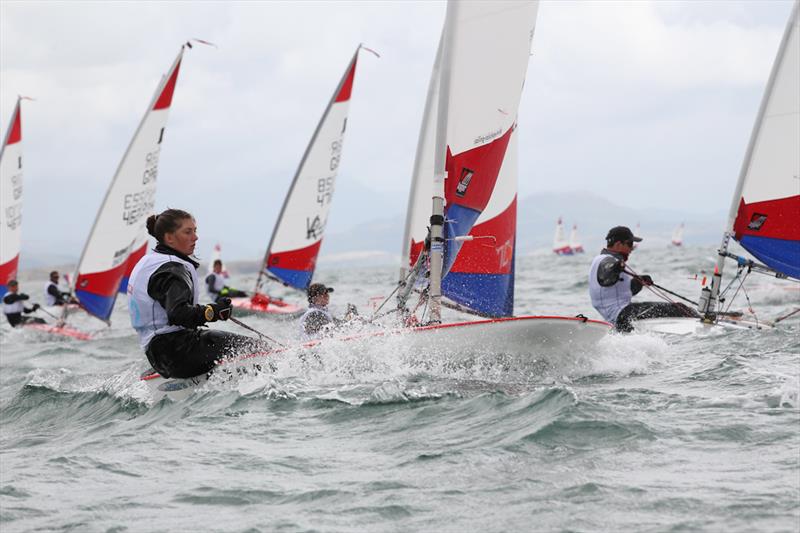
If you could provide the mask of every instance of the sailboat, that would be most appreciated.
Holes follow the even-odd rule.
[[[684,223],[681,223],[673,232],[671,240],[671,245],[677,247],[683,246]]]
[[[435,350],[450,354],[499,354],[523,357],[590,348],[611,330],[610,324],[581,316],[513,316],[516,231],[517,163],[516,117],[526,73],[538,2],[496,1],[486,2],[448,2],[445,24],[430,83],[416,155],[403,245],[396,311],[406,324],[416,325],[363,333],[337,340],[347,342],[398,336],[409,353],[425,354]],[[156,398],[167,395],[179,400],[208,378],[168,379],[149,372],[141,377]],[[267,366],[270,358],[287,351],[283,349],[243,357],[218,365],[218,371],[227,376],[259,371]],[[442,323],[442,305],[484,317],[479,320]],[[420,304],[429,312],[428,316],[415,317]],[[417,293],[421,297],[416,307],[408,305]],[[308,348],[325,341],[314,340],[301,346]]]
[[[561,216],[557,221],[553,242],[553,252],[559,255],[572,255],[573,251],[569,243],[566,239]]]
[[[17,278],[21,239],[23,176],[21,105],[22,97],[18,97],[0,152],[0,299],[7,293],[7,282]]]
[[[710,287],[702,287],[698,307],[703,319],[678,318],[650,319],[635,322],[635,328],[674,334],[691,334],[709,327],[724,327],[728,329],[759,329],[771,327],[768,323],[756,320],[733,320],[730,312],[733,296],[728,301],[728,292],[736,294],[750,273],[754,272],[793,282],[800,281],[800,158],[800,49],[800,22],[798,11],[799,1],[795,0],[764,94],[735,188]],[[723,289],[723,280],[727,258],[736,262],[736,273]],[[729,248],[731,239],[735,240],[757,260],[752,260],[732,253]]]
[[[232,298],[233,305],[237,310],[269,316],[297,317],[305,308],[268,295],[264,292],[265,284],[271,280],[300,291],[305,291],[312,279],[335,189],[335,182],[342,153],[350,100],[359,51],[368,48],[358,45],[323,114],[301,160],[279,215],[257,277],[253,297]]]
[[[579,239],[577,229],[577,225],[573,224],[572,230],[570,236],[569,245],[572,250],[574,254],[584,253],[584,249]]]
[[[108,324],[119,289],[135,263],[145,253],[147,241],[146,219],[153,211],[161,146],[165,136],[165,129],[185,48],[192,45],[187,42],[180,50],[167,73],[161,80],[147,109],[113,177],[86,242],[71,283],[72,292],[86,312]],[[91,338],[89,334],[76,335],[74,330],[65,326],[69,310],[65,305],[59,325],[42,328],[52,333],[79,338]]]

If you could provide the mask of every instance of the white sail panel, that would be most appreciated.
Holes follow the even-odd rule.
[[[131,254],[143,255],[146,238],[146,219],[153,211],[160,153],[169,111],[183,53],[183,47],[167,73],[163,78],[112,180],[87,241],[75,277],[75,293],[84,309],[102,319],[107,320],[111,313],[118,289],[127,271]]]
[[[299,289],[306,289],[312,277],[334,194],[336,176],[340,162],[347,123],[350,97],[355,74],[359,47],[353,56],[322,117],[302,159],[276,224],[265,260],[265,265],[268,271],[285,283]]]
[[[22,134],[20,98],[18,98],[0,152],[0,298],[7,292],[7,282],[17,277],[21,239],[23,179]]]

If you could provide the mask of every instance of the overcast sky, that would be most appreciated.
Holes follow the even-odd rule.
[[[362,53],[355,82],[338,184],[370,202],[370,191],[394,200],[397,214],[404,211],[425,93],[445,12],[445,2],[10,2],[0,2],[0,118],[5,129],[18,93],[37,99],[23,104],[23,141],[26,160],[23,253],[55,252],[78,256],[111,177],[160,79],[187,38],[197,37],[217,43],[218,49],[197,46],[186,54],[174,98],[160,162],[157,208],[181,207],[197,215],[203,253],[219,240],[231,259],[261,258],[288,185],[312,132],[356,46],[361,42],[381,53],[381,59]],[[793,3],[789,0],[727,1],[669,2],[550,1],[541,3],[520,116],[520,195],[544,191],[589,191],[631,207],[726,211],[763,90]],[[329,227],[342,229],[360,221],[358,210],[337,211],[335,201]]]

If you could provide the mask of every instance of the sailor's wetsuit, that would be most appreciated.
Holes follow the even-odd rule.
[[[28,314],[34,312],[37,308],[27,308],[23,303],[29,299],[28,294],[8,292],[2,299],[3,307],[3,311],[10,325],[14,327],[28,323],[46,323],[42,318],[23,316],[23,313]]]
[[[311,303],[310,306],[301,318],[299,323],[300,327],[300,335],[303,340],[311,340],[320,337],[324,331],[325,326],[336,326],[339,322],[331,315],[326,306],[319,306]]]
[[[624,255],[604,248],[601,253],[593,259],[589,275],[589,288],[592,304],[605,320],[615,325],[617,331],[628,332],[634,330],[631,321],[637,319],[664,317],[678,317],[697,316],[695,312],[682,304],[662,302],[645,302],[631,303],[632,297],[640,292],[643,286],[641,281],[624,272]]]
[[[207,292],[215,301],[222,297],[244,297],[248,295],[243,291],[231,288],[226,285],[226,277],[220,273],[211,272],[205,279]]]
[[[217,361],[243,349],[255,348],[259,343],[251,338],[227,332],[198,329],[206,323],[204,312],[206,307],[199,304],[199,284],[197,273],[198,262],[159,242],[152,254],[145,255],[135,266],[129,279],[128,292],[131,322],[150,363],[163,377],[186,378],[204,374],[212,369]]]

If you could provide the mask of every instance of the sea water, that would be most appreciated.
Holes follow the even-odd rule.
[[[451,365],[406,360],[394,344],[378,341],[350,349],[344,344],[318,352],[318,360],[284,360],[271,372],[223,383],[212,382],[183,402],[154,402],[138,377],[148,366],[129,325],[124,295],[117,303],[110,328],[82,313],[74,313],[73,326],[101,331],[95,340],[85,342],[2,326],[0,388],[0,531],[29,531],[799,531],[800,525],[800,321],[796,315],[771,331],[734,331],[675,338],[636,334],[609,336],[590,352],[543,358],[531,353],[531,364],[459,365],[459,353],[437,354]],[[587,273],[592,254],[568,257],[539,254],[517,258],[516,314],[597,315],[589,304]],[[693,275],[713,270],[713,248],[641,248],[635,252],[631,265],[670,289],[696,300],[700,285]],[[369,315],[371,303],[390,293],[397,269],[388,266],[363,269],[320,267],[316,279],[336,287],[331,306],[340,313],[349,301]],[[745,294],[760,320],[772,319],[800,305],[797,284],[752,275]],[[250,325],[285,343],[295,337],[297,323],[241,316]],[[748,301],[741,290],[734,308],[747,310]],[[236,277],[232,284],[249,288],[253,278]],[[247,333],[230,322],[211,327]],[[303,301],[299,296],[277,289],[289,299]],[[644,292],[637,300],[655,298]]]

